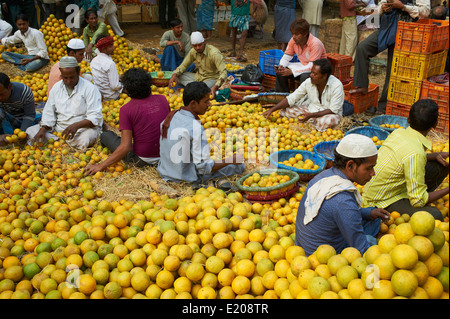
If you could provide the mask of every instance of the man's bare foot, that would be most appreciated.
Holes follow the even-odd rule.
[[[351,94],[356,94],[358,93],[363,94],[367,94],[368,92],[368,88],[367,88],[360,87],[353,89],[348,92]]]

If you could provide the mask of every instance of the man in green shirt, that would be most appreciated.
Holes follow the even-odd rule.
[[[449,157],[449,152],[440,152],[430,153],[425,150],[432,150],[432,142],[426,138],[427,134],[436,126],[439,114],[437,105],[433,100],[426,99],[418,101],[412,105],[408,119],[410,126],[406,129],[398,129],[391,133],[382,145],[379,151],[377,163],[375,167],[375,174],[365,186],[363,197],[364,205],[384,208],[390,212],[396,211],[401,214],[406,213],[411,215],[418,211],[426,211],[433,215],[436,219],[443,220],[443,215],[437,208],[428,205],[449,193],[449,187],[436,190],[448,174],[449,163],[445,160]]]
[[[175,19],[169,22],[171,30],[165,32],[161,38],[160,42],[160,46],[164,49],[161,59],[161,71],[172,71],[176,69],[182,62],[185,56],[192,48],[190,37],[187,33],[183,31],[183,24],[180,19]],[[188,73],[194,69],[195,65],[189,69],[188,68]]]
[[[227,72],[225,62],[222,53],[215,47],[206,43],[201,32],[196,31],[191,34],[191,43],[193,48],[188,52],[180,66],[174,71],[172,76],[169,81],[169,86],[173,86],[178,83],[184,86],[194,81],[205,82],[211,90],[212,98],[214,98],[215,93],[227,78]],[[194,61],[198,69],[196,73],[186,72],[189,67]]]

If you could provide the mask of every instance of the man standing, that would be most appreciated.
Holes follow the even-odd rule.
[[[183,23],[185,32],[189,35],[196,30],[196,25],[197,27],[195,16],[195,8],[196,0],[176,0],[176,3],[178,11],[179,17],[182,22]]]
[[[56,140],[59,138],[50,132],[62,132],[61,136],[65,139],[70,146],[83,150],[95,143],[103,123],[102,110],[101,95],[96,86],[79,76],[80,68],[75,58],[66,56],[60,59],[60,65],[62,80],[56,83],[51,91],[42,113],[42,118],[40,124],[29,127],[26,131],[30,139],[28,144],[43,142],[51,138]]]
[[[273,107],[263,113],[267,118],[275,111],[280,110],[280,115],[291,118],[299,118],[300,122],[310,121],[318,131],[324,131],[328,128],[338,125],[340,120],[343,115],[343,107],[345,95],[342,82],[331,74],[332,70],[332,66],[328,59],[320,59],[313,62],[310,78],[304,81],[296,90]]]
[[[164,121],[161,126],[160,153],[160,159],[157,170],[163,180],[179,182],[185,181],[193,184],[194,188],[199,187],[203,187],[210,180],[215,180],[228,176],[243,173],[245,169],[244,158],[242,154],[239,155],[235,154],[232,158],[227,158],[216,162],[210,158],[210,148],[206,136],[205,130],[199,119],[199,115],[204,115],[210,104],[210,90],[204,82],[191,82],[186,87],[183,93],[183,99],[184,107],[170,112]],[[214,185],[228,191],[232,186],[226,179],[222,179]]]
[[[433,215],[436,219],[443,220],[442,213],[435,207],[429,205],[449,193],[449,187],[436,190],[449,173],[449,164],[444,160],[449,158],[449,152],[426,153],[426,150],[432,150],[432,142],[425,137],[437,124],[440,109],[434,101],[427,99],[415,102],[411,108],[408,119],[410,126],[406,129],[397,129],[388,136],[380,148],[378,161],[375,167],[375,175],[366,186],[363,197],[365,204],[378,207],[384,208],[390,212],[394,211],[411,215],[418,211],[426,211]]]
[[[291,24],[290,29],[293,35],[287,46],[283,56],[280,61],[279,65],[276,69],[276,91],[289,93],[289,79],[294,79],[299,80],[300,84],[308,78],[310,74],[312,66],[312,62],[318,59],[326,58],[326,53],[323,43],[318,38],[311,34],[309,30],[310,26],[308,22],[304,19],[297,19]],[[290,62],[293,57],[295,53],[300,62]]]
[[[160,42],[160,46],[164,49],[160,62],[162,71],[173,71],[182,63],[185,56],[192,48],[190,40],[190,36],[182,30],[184,26],[180,19],[175,19],[170,22],[171,30],[165,32],[161,38]],[[189,72],[193,70],[193,66],[187,71]]]
[[[333,246],[338,254],[347,247],[355,247],[362,254],[372,245],[377,243],[375,236],[379,233],[380,225],[380,220],[387,222],[390,217],[389,213],[383,209],[372,207],[362,207],[362,198],[354,183],[361,185],[366,184],[374,174],[374,167],[377,161],[377,148],[371,139],[365,136],[357,134],[349,134],[342,139],[334,151],[335,157],[333,167],[320,173],[310,181],[299,206],[297,215],[295,244],[302,247],[308,256],[315,252],[320,245],[327,244]]]
[[[178,82],[185,87],[189,83],[195,81],[205,82],[210,89],[211,87],[211,93],[214,98],[215,93],[227,78],[227,72],[224,58],[221,52],[215,47],[206,43],[204,38],[201,32],[196,31],[191,34],[191,43],[193,47],[186,56],[182,64],[174,71],[169,83],[169,87]],[[195,61],[198,69],[197,73],[186,72],[187,68]]]
[[[46,44],[42,32],[30,26],[29,20],[27,16],[23,14],[16,15],[16,24],[19,30],[18,30],[11,36],[2,39],[1,41],[3,45],[7,46],[22,42],[26,47],[28,55],[24,55],[12,52],[8,52],[6,51],[2,53],[2,57],[7,61],[16,65],[21,71],[33,72],[43,67],[48,64],[49,58]]]
[[[5,137],[9,134],[13,134],[14,129],[19,128],[24,131],[29,127],[34,124],[36,114],[34,97],[30,88],[23,83],[15,82],[10,82],[10,78],[4,73],[0,73],[0,145],[4,145],[6,141]]]
[[[322,14],[323,0],[302,0],[302,7],[303,11],[302,18],[307,20],[310,25],[310,30],[312,34],[316,37],[318,37],[321,23],[322,19]]]
[[[364,2],[355,0],[342,0],[340,3],[340,12],[342,20],[342,30],[339,54],[350,56],[354,59],[356,51],[356,47],[358,43],[358,29],[356,15],[356,10],[361,7],[365,7],[367,5]]]
[[[116,64],[111,57],[115,50],[113,37],[108,36],[106,37],[99,38],[95,46],[101,52],[91,61],[90,66],[95,85],[98,87],[102,95],[103,100],[113,100],[117,99],[122,91],[122,85],[120,82],[120,78],[118,73]]]
[[[23,14],[28,17],[31,28],[38,29],[39,27],[37,19],[37,14],[34,0],[2,0],[2,12],[9,16],[8,22],[13,26],[13,32],[17,31],[18,27],[14,24],[19,14]]]
[[[353,83],[354,89],[350,91],[351,94],[358,93],[367,94],[369,85],[369,67],[370,59],[380,53],[379,49],[378,40],[379,28],[363,41],[359,43],[356,49],[356,53],[354,63],[354,74]],[[381,0],[378,4],[378,11],[380,15],[396,10],[399,20],[409,22],[428,17],[430,13],[430,0]],[[385,108],[387,100],[388,87],[390,78],[390,73],[394,51],[395,44],[388,47],[388,56],[385,79],[382,92],[379,98],[378,109],[378,113],[385,113]],[[377,107],[371,107],[366,111],[373,114],[377,111]]]

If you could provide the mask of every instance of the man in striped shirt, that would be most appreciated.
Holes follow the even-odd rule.
[[[0,145],[6,144],[6,136],[13,133],[13,129],[20,128],[23,132],[30,126],[34,124],[36,114],[35,107],[35,102],[33,94],[29,87],[22,83],[14,82],[10,82],[10,78],[4,73],[0,73]]]
[[[435,207],[428,205],[449,193],[449,187],[438,190],[437,189],[449,172],[447,159],[450,153],[446,152],[427,153],[426,150],[432,150],[432,142],[426,138],[431,129],[436,126],[439,114],[437,105],[433,100],[420,100],[413,104],[410,111],[408,121],[411,126],[406,129],[398,129],[391,133],[381,146],[375,170],[375,174],[365,188],[363,196],[364,205],[384,208],[390,212],[396,211],[401,214],[407,213],[411,215],[418,211],[426,211],[433,215],[436,219],[443,220],[442,213]]]

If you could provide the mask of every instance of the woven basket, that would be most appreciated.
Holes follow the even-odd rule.
[[[152,84],[159,87],[166,87],[169,85],[169,81],[173,73],[172,71],[161,71],[164,72],[164,76],[161,78],[160,79],[157,75],[157,72],[150,72],[150,74],[152,78]]]
[[[238,180],[236,184],[239,190],[243,193],[247,200],[252,201],[261,202],[265,202],[279,199],[290,195],[296,192],[299,188],[298,182],[299,180],[299,175],[291,170],[277,169],[266,169],[250,173],[242,177]],[[274,172],[278,174],[287,175],[291,178],[289,181],[282,184],[276,186],[266,187],[254,187],[244,186],[243,184],[246,179],[256,173],[260,174],[262,176],[269,175]]]
[[[304,181],[308,181],[310,180],[319,173],[324,170],[326,165],[326,161],[323,156],[317,153],[301,150],[285,150],[273,153],[269,156],[269,160],[271,164],[280,169],[290,170],[295,172],[299,174],[299,180]],[[289,158],[294,156],[297,154],[301,154],[304,160],[309,159],[311,160],[320,167],[316,170],[304,169],[299,169],[292,167],[279,163],[289,159]]]
[[[266,92],[264,93],[258,93],[258,102],[263,105],[266,104],[276,104],[283,100],[283,99],[289,95],[289,93]]]
[[[334,156],[334,151],[340,141],[338,140],[334,140],[332,141],[327,141],[321,142],[314,146],[313,151],[313,152],[322,156],[323,156],[327,163],[326,168],[333,166]]]
[[[407,118],[401,116],[387,115],[380,115],[369,119],[369,125],[373,127],[379,127],[384,130],[391,132],[395,130],[394,128],[382,127],[379,126],[382,124],[398,124],[399,126],[403,126],[403,128],[405,128],[409,127],[409,123],[407,122]]]
[[[230,94],[230,98],[234,100],[242,100],[245,96],[254,94],[254,92],[245,92],[247,91],[238,90],[230,88],[231,93]]]
[[[356,127],[352,129],[351,129],[345,133],[345,136],[349,134],[355,133],[356,134],[364,135],[370,138],[377,136],[379,140],[384,140],[388,137],[389,133],[388,131],[378,127],[370,126],[359,126],[361,127]],[[377,149],[381,147],[381,145],[377,145]]]

